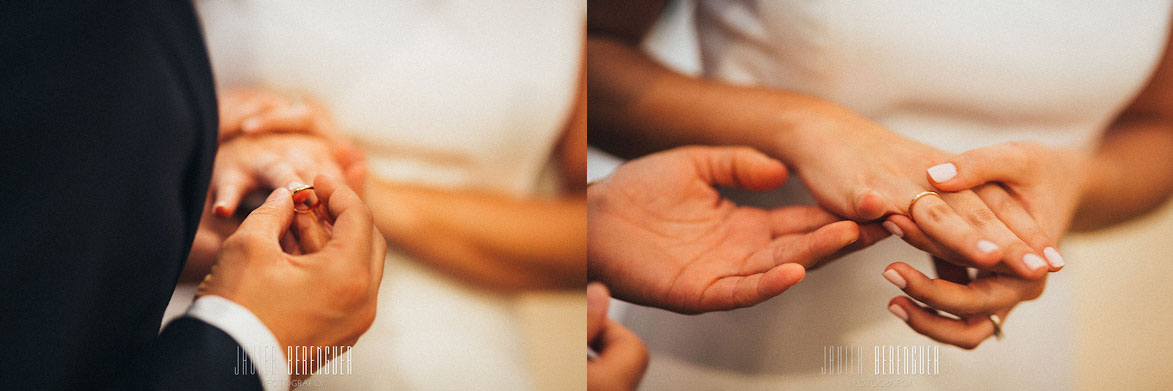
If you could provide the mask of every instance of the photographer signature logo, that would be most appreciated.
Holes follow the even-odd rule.
[[[255,351],[247,350],[237,347],[234,375],[256,375],[258,365],[271,372],[279,365],[292,376],[298,376],[315,374],[322,375],[348,375],[352,373],[353,364],[349,346],[290,346],[286,348],[284,363],[278,360],[277,347],[268,346]]]
[[[873,345],[869,350],[861,345],[827,345],[823,347],[822,375],[939,375],[940,364],[939,345]]]

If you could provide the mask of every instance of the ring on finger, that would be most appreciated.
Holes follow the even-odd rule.
[[[990,314],[988,316],[992,323],[994,327],[993,331],[993,335],[1000,341],[1003,337],[1002,326],[1002,322],[999,316],[995,314]]]
[[[929,196],[935,196],[941,198],[940,194],[934,191],[925,191],[918,194],[911,200],[907,209],[908,211],[908,215],[911,219],[913,216],[913,209],[917,202],[923,198]]]
[[[299,202],[295,202],[294,209],[295,213],[307,213],[311,211],[317,205],[316,199],[307,198],[306,200],[311,202],[307,205],[303,204],[301,208],[298,207]],[[296,195],[301,192],[314,189],[313,185],[303,185],[292,190],[291,194],[291,198],[297,199]]]

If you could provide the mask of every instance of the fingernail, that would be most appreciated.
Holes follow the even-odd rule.
[[[992,242],[987,240],[980,240],[977,244],[978,249],[983,253],[991,253],[999,249],[999,246]]]
[[[242,131],[249,132],[255,130],[261,126],[262,122],[260,118],[254,117],[246,120],[241,124]]]
[[[213,212],[217,215],[225,218],[228,213],[228,206],[225,204],[221,203],[217,203],[214,207]]]
[[[895,224],[889,221],[882,222],[883,227],[892,234],[898,237],[903,237],[904,235],[903,231]]]
[[[944,163],[929,168],[928,173],[932,180],[937,183],[942,183],[953,179],[957,173],[955,165],[951,163]]]
[[[1029,269],[1034,270],[1047,266],[1046,265],[1045,261],[1040,257],[1034,254],[1027,254],[1023,257],[1023,261]]]
[[[905,289],[907,287],[907,283],[905,279],[897,272],[893,269],[890,269],[882,273],[883,277],[893,284],[901,289]]]
[[[292,191],[301,187],[305,186],[306,185],[298,181],[293,181],[288,184],[287,187],[288,190]]]
[[[1043,252],[1045,257],[1052,267],[1062,267],[1065,263],[1063,258],[1057,250],[1052,247],[1046,247]]]
[[[896,316],[906,322],[909,320],[909,316],[907,312],[901,307],[895,304],[893,304],[888,307],[889,311]]]

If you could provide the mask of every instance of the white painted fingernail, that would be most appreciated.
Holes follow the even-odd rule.
[[[287,187],[290,191],[293,191],[301,187],[302,187],[306,186],[302,183],[297,181],[293,181],[288,184]]]
[[[887,280],[901,289],[905,289],[907,287],[907,283],[905,279],[897,272],[893,269],[890,269],[882,273],[882,274]]]
[[[1042,258],[1037,255],[1033,254],[1027,254],[1023,257],[1023,261],[1030,270],[1036,270],[1046,266],[1046,262]]]
[[[927,170],[929,175],[934,182],[941,183],[951,180],[956,176],[957,172],[955,165],[951,163],[944,163],[931,167]]]
[[[890,312],[899,318],[906,322],[909,320],[909,316],[907,312],[901,307],[895,304],[891,304],[888,308]]]
[[[903,231],[895,224],[889,221],[882,222],[883,227],[892,234],[898,237],[903,237],[904,235]]]
[[[1063,258],[1057,250],[1052,247],[1046,247],[1043,252],[1045,257],[1052,267],[1062,267],[1065,263]]]
[[[987,240],[980,240],[977,244],[978,249],[983,253],[991,253],[999,249],[999,246],[992,242]]]

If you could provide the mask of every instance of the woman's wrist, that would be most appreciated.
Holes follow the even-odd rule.
[[[839,130],[844,128],[844,122],[859,117],[845,109],[820,99],[789,94],[773,110],[765,124],[757,133],[759,140],[757,146],[765,152],[789,165],[796,166],[801,162],[817,159],[819,154],[825,152],[825,146],[832,145],[839,136]]]
[[[1119,165],[1110,159],[1105,159],[1097,155],[1083,157],[1083,163],[1076,169],[1079,173],[1078,182],[1078,193],[1075,205],[1074,215],[1070,224],[1070,231],[1083,231],[1092,230],[1104,225],[1103,208],[1107,190],[1113,187],[1110,183],[1111,178],[1116,178],[1126,174]]]

